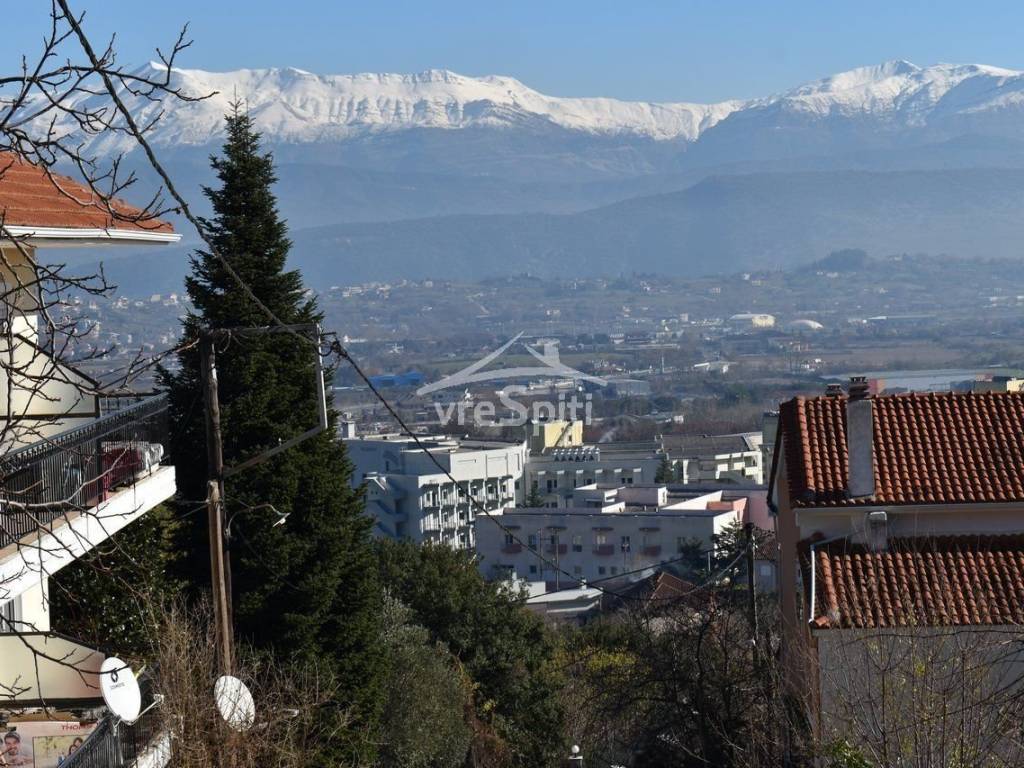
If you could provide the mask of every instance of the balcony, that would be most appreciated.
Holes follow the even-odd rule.
[[[601,544],[593,546],[593,554],[600,556],[609,556],[614,554],[616,548],[611,544]]]
[[[522,552],[523,548],[522,544],[516,543],[511,543],[503,546],[501,551],[506,554],[518,554]]]
[[[657,557],[661,555],[662,549],[663,548],[659,545],[644,546],[641,551],[643,556],[648,557]]]
[[[566,554],[568,550],[568,546],[565,544],[560,544],[556,546],[550,544],[545,547],[546,554],[555,554],[562,555]]]
[[[13,598],[32,585],[38,585],[40,574],[51,575],[175,494],[174,468],[162,464],[166,459],[168,399],[155,396],[76,428],[10,452],[0,459],[0,581],[5,587],[2,599]]]

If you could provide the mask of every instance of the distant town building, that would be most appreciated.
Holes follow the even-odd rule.
[[[775,327],[776,320],[773,315],[761,313],[740,313],[732,315],[729,319],[729,324],[735,328],[741,330],[748,329],[766,329]]]
[[[981,381],[975,382],[973,391],[978,392],[1020,392],[1024,391],[1024,378],[1004,376],[994,376],[991,381]]]
[[[661,450],[670,457],[678,482],[688,484],[727,482],[761,484],[765,482],[764,458],[762,450],[763,436],[761,431],[722,435],[686,435],[666,434],[661,439]]]
[[[530,453],[540,454],[549,449],[557,447],[577,447],[583,445],[583,421],[550,420],[541,422],[532,422],[527,425],[527,429]]]
[[[664,457],[655,441],[630,443],[582,444],[530,453],[525,475],[525,495],[536,489],[546,507],[567,507],[577,488],[594,484],[615,485],[649,484],[654,482]]]
[[[527,458],[527,442],[465,440],[443,436],[419,437],[420,443],[431,451],[429,456],[410,437],[396,434],[382,434],[343,440],[354,465],[353,484],[366,484],[367,512],[374,518],[376,535],[422,543],[429,540],[461,549],[472,549],[475,541],[473,525],[480,508],[492,513],[514,505],[522,492],[522,480]]]
[[[671,494],[665,485],[600,485],[595,483],[575,490],[568,506],[560,508],[508,508],[500,515],[501,527],[482,520],[476,523],[476,545],[482,574],[493,579],[520,578],[565,586],[618,577],[642,577],[644,570],[679,560],[681,555],[693,551],[694,542],[710,552],[714,545],[714,537],[730,525],[742,521],[747,503],[746,497],[724,498],[722,490],[690,498]]]

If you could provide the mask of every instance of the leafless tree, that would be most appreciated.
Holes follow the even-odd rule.
[[[957,766],[1019,766],[1024,759],[1024,747],[1020,726],[1024,713],[1021,683],[1024,670],[1024,636],[1019,627],[919,627],[830,630],[818,638],[821,673],[820,730],[824,752],[838,744],[859,755],[869,764],[883,767],[950,768]]]
[[[336,700],[337,687],[327,670],[312,662],[281,666],[268,657],[242,648],[237,675],[250,689],[257,703],[253,723],[239,731],[228,726],[216,706],[213,687],[219,673],[209,611],[176,604],[153,612],[156,668],[154,692],[160,696],[158,732],[169,734],[172,765],[212,765],[234,768],[257,766],[288,768],[317,764],[323,744],[330,743],[341,729],[352,727],[344,705]]]

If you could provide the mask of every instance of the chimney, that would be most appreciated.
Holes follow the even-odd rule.
[[[868,385],[865,377],[859,376],[850,379],[846,409],[848,453],[849,465],[848,494],[850,498],[865,498],[875,495],[875,486],[872,403],[868,396]]]
[[[888,524],[887,513],[884,511],[872,511],[866,515],[866,537],[869,550],[873,552],[883,552],[888,551]]]
[[[841,384],[837,383],[829,383],[826,387],[825,395],[828,397],[836,397],[840,396],[843,392]]]

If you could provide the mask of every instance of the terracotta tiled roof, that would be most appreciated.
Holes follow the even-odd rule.
[[[825,506],[990,503],[1024,500],[1024,393],[945,393],[913,393],[872,397],[874,446],[875,496],[861,499],[847,499],[848,471],[845,396],[807,398],[799,397],[782,404],[780,411],[780,431],[783,441],[791,505],[795,507]]]
[[[813,623],[820,628],[863,628],[1023,624],[1024,620],[1024,535],[989,536],[961,536],[890,540],[888,551],[874,553],[843,540],[820,545],[815,550],[815,602]],[[804,583],[809,593],[810,574],[805,573]]]
[[[708,596],[690,582],[679,578],[668,572],[659,570],[654,574],[611,592],[605,593],[602,597],[602,609],[613,610],[624,605],[634,605],[640,602],[648,602],[654,605],[665,605],[679,601],[689,603],[692,607],[706,603]]]
[[[86,186],[68,177],[55,174],[48,175],[44,169],[28,162],[9,152],[0,152],[0,218],[5,226],[20,227],[87,229],[100,229],[160,233],[173,233],[173,228],[170,223],[157,219],[130,221],[142,213],[139,209],[119,200],[114,200],[111,206],[119,216],[112,216],[106,205]]]

